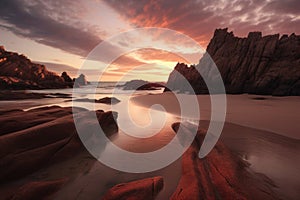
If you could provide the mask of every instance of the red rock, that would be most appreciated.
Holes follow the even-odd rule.
[[[182,175],[176,190],[171,197],[172,200],[193,200],[216,199],[280,199],[272,189],[273,185],[269,184],[262,176],[250,172],[245,162],[239,157],[231,152],[226,146],[219,142],[217,144],[209,154],[204,159],[199,159],[198,154],[206,132],[202,130],[198,130],[198,132],[193,143],[184,154],[182,158]],[[179,123],[173,124],[173,130],[178,131]]]
[[[0,135],[3,135],[10,132],[14,132],[32,127],[46,122],[49,122],[63,116],[71,115],[72,113],[72,108],[66,108],[62,109],[61,107],[57,106],[52,106],[50,107],[46,107],[34,109],[30,110],[26,112],[22,110],[18,110],[13,112],[5,113],[2,114],[0,119],[0,123],[6,125],[2,127],[0,131]]]
[[[152,177],[154,178],[149,178],[132,182],[119,184],[111,188],[106,194],[103,198],[103,200],[154,200],[158,193],[162,190],[163,186],[163,178],[161,177]]]
[[[0,182],[2,182],[24,176],[44,166],[50,165],[55,162],[67,159],[71,157],[79,151],[83,151],[83,146],[77,134],[72,113],[72,108],[51,107],[46,107],[25,112],[21,111],[16,111],[8,112],[6,119],[2,121],[7,122],[10,120],[14,120],[17,124],[20,120],[20,125],[21,129],[15,128],[13,124],[8,123],[8,127],[0,138]],[[97,120],[93,120],[94,112],[78,108],[76,115],[81,115],[81,121],[78,122],[80,128],[88,130],[92,127],[101,125],[104,131],[107,135],[111,135],[117,132],[118,127],[114,119],[117,117],[117,113],[111,112],[96,111]],[[87,139],[93,136],[92,133],[87,132],[85,136]],[[44,120],[38,120],[39,117]]]
[[[14,195],[9,199],[13,200],[38,200],[43,199],[46,197],[48,197],[60,189],[60,187],[68,180],[66,179],[57,179],[59,180],[47,181],[40,181],[30,182],[25,184],[16,191]]]

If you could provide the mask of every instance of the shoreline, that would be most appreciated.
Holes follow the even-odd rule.
[[[289,199],[296,199],[300,195],[300,191],[296,189],[299,184],[300,176],[298,172],[300,169],[300,160],[299,156],[300,150],[300,140],[291,138],[284,135],[280,135],[276,133],[242,125],[226,121],[220,140],[223,143],[233,152],[250,164],[249,169],[256,173],[262,174],[272,180],[277,187],[275,190],[279,193],[289,197]],[[93,176],[98,173],[99,178],[105,167],[98,164],[94,163],[94,170],[87,172],[86,178],[80,176],[77,181],[72,180],[65,187],[58,191],[59,195],[67,194],[75,188],[86,190],[86,192],[75,194],[78,195],[86,195],[90,193],[98,197],[99,193],[99,188],[89,188],[79,183],[83,180],[81,178],[91,184],[96,181],[103,184],[102,189],[106,188],[105,184],[108,183]],[[166,111],[174,114],[176,110],[175,104],[171,102],[173,98],[171,94],[163,94],[153,95],[138,95],[130,99],[132,103],[137,106],[134,110],[138,113],[143,112],[148,112],[144,108],[154,103],[157,104],[161,102],[167,105]],[[139,140],[132,139],[124,140],[124,134],[115,135],[119,140],[115,141],[117,145],[127,147],[132,151],[136,149],[140,151],[152,149],[160,146],[167,141],[165,137],[167,133],[162,131],[160,134],[164,140],[154,137],[149,139],[146,143],[137,143]],[[265,106],[269,106],[283,102],[283,104],[288,103],[291,99],[295,101],[296,98],[292,98],[286,97],[282,98],[269,98],[262,100],[253,100],[251,95],[236,95],[234,101],[228,100],[232,102],[239,103],[245,99],[252,103],[251,108],[259,103]],[[140,176],[128,176],[131,178],[122,178],[126,173],[116,174],[112,173],[116,180],[116,183],[124,181],[131,180],[138,178],[145,178],[149,174],[144,174]],[[200,128],[206,128],[210,122],[204,119],[209,117],[207,107],[203,106],[204,108],[200,124]],[[164,191],[161,195],[166,195],[170,193],[175,184],[173,178],[168,178],[167,183],[173,183],[172,188],[169,184],[166,189],[168,192]],[[174,175],[174,167],[163,169],[164,173]],[[7,102],[6,108],[15,106],[21,101],[11,101],[12,105]],[[201,104],[202,102],[210,96],[200,96]],[[161,172],[156,172],[150,174],[157,175],[161,175]],[[178,159],[175,172],[180,165]],[[83,158],[78,158],[74,160],[81,162]],[[239,113],[232,112],[234,114],[235,118]],[[49,173],[47,167],[44,173]],[[140,111],[138,107],[144,107]],[[51,178],[47,174],[46,179]],[[96,160],[92,159],[89,161],[93,162]],[[247,103],[237,105],[242,106]],[[47,104],[42,106],[47,108]],[[52,167],[48,168],[52,172]],[[89,176],[92,180],[87,180]],[[178,173],[177,181],[180,176]],[[287,112],[282,114],[286,116]],[[259,119],[253,119],[252,122]],[[37,175],[41,174],[37,171]],[[244,116],[243,120],[247,119]],[[133,144],[128,146],[127,144]],[[174,119],[177,120],[175,116]]]
[[[243,95],[227,95],[227,112],[225,121],[236,124],[248,127],[271,132],[291,138],[300,140],[300,136],[297,131],[300,130],[300,123],[298,113],[300,113],[300,97],[296,96],[284,97],[280,97],[256,95],[241,94]],[[135,96],[130,99],[134,104],[148,108],[155,104],[160,104],[164,107],[166,112],[173,114],[180,117],[180,108],[175,96],[173,93],[167,92],[167,93],[148,95]],[[209,95],[197,95],[200,111],[200,120],[210,120],[210,99]],[[191,95],[180,94],[178,95],[187,102],[193,102]],[[196,116],[190,111],[189,114],[183,117],[193,118]],[[188,105],[190,110],[193,111],[193,105]],[[253,99],[257,97],[263,97],[263,100]],[[259,114],[257,110],[260,110]]]
[[[280,194],[284,194],[290,199],[297,199],[300,195],[300,191],[296,188],[299,185],[300,175],[297,175],[300,169],[300,160],[299,156],[300,150],[300,141],[299,136],[295,137],[298,132],[295,130],[295,133],[291,133],[289,129],[280,129],[286,132],[274,131],[269,130],[275,130],[279,126],[294,126],[290,125],[295,121],[283,121],[288,122],[286,125],[273,123],[264,124],[265,129],[261,129],[261,124],[257,123],[260,118],[260,116],[249,121],[251,126],[247,126],[244,120],[248,119],[244,116],[242,119],[236,120],[239,113],[235,110],[229,118],[229,120],[227,116],[220,139],[229,149],[239,155],[244,160],[250,164],[249,168],[256,173],[263,174],[272,180],[277,187],[276,189]],[[158,95],[148,95],[132,97],[131,100],[136,105],[149,108],[154,104],[159,104],[166,106],[165,111],[178,116],[178,109],[174,100],[174,95],[170,94],[160,94]],[[227,98],[229,106],[228,109],[230,113],[231,103],[235,104],[241,101],[240,96],[243,100],[248,99],[252,104],[250,110],[253,109],[251,115],[255,114],[255,109],[252,108],[256,105],[261,106],[263,105],[271,107],[271,105],[277,105],[283,101],[283,104],[287,104],[289,100],[295,101],[297,98],[293,98],[285,97],[281,99],[277,97],[271,98],[266,100],[271,100],[271,103],[265,100],[255,100],[248,98],[253,96],[251,95],[241,95],[233,97],[237,98],[232,100]],[[208,129],[209,121],[209,116],[204,114],[200,120],[200,128]],[[202,103],[209,96],[198,96]],[[278,108],[273,111],[271,118],[276,119],[274,112],[282,109]],[[284,117],[289,116],[290,112],[282,113]],[[266,130],[270,124],[275,125]],[[296,129],[300,124],[296,124]],[[204,112],[207,112],[207,108]]]

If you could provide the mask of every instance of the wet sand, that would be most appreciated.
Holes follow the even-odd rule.
[[[280,134],[291,138],[300,139],[300,120],[299,116],[300,112],[300,97],[284,97],[262,96],[243,94],[245,95],[227,95],[227,103],[226,122],[233,123],[257,129],[264,130]],[[141,106],[148,107],[155,104],[159,104],[163,106],[167,112],[180,116],[180,107],[175,95],[170,92],[152,95],[137,96],[130,99],[131,101],[136,104]],[[200,109],[200,120],[210,120],[211,104],[209,95],[198,95],[197,97]],[[189,95],[179,94],[178,96],[182,98],[190,112],[186,112],[186,117],[193,118],[195,117],[195,105],[187,102],[193,102],[193,95]]]
[[[228,111],[224,128],[222,132],[220,140],[230,149],[240,155],[245,161],[249,162],[251,168],[254,172],[263,174],[272,180],[276,186],[276,190],[288,199],[299,199],[300,195],[300,156],[300,136],[299,132],[300,128],[299,118],[300,108],[300,97],[266,97],[262,100],[254,99],[258,96],[250,95],[227,95],[227,107]],[[163,105],[166,111],[180,116],[180,110],[174,95],[170,93],[164,94],[132,97],[131,101],[138,105],[146,107],[150,107],[155,104],[159,104]],[[201,107],[201,119],[200,124],[201,128],[207,128],[209,124],[209,111],[210,103],[209,96],[206,95],[202,96],[198,96],[199,103]],[[194,117],[192,111],[191,115],[183,117]],[[185,98],[190,98],[187,94]]]
[[[250,163],[250,167],[254,172],[263,174],[270,178],[277,187],[277,191],[288,199],[299,199],[300,193],[300,173],[300,160],[299,156],[300,150],[300,143],[298,135],[299,125],[297,115],[299,107],[299,97],[285,97],[281,98],[273,97],[265,97],[268,99],[260,100],[252,99],[257,96],[245,95],[230,95],[228,98],[228,113],[224,129],[221,136],[221,141],[228,147],[243,158],[246,161]],[[75,199],[100,199],[107,189],[119,183],[160,175],[164,176],[165,184],[163,191],[159,194],[158,199],[166,199],[175,189],[180,178],[181,166],[181,161],[180,159],[163,169],[154,172],[141,174],[134,174],[119,172],[109,168],[100,163],[92,157],[86,152],[82,152],[71,159],[42,169],[34,173],[15,182],[12,182],[7,185],[2,185],[1,191],[7,193],[12,191],[29,180],[52,180],[57,178],[66,177],[70,178],[67,184],[59,191],[54,196],[55,199],[63,199],[68,198]],[[112,140],[116,145],[133,152],[147,152],[155,149],[159,149],[170,141],[175,133],[167,129],[154,136],[143,140],[144,143],[139,142],[140,139],[133,138],[120,132]],[[156,95],[136,96],[130,100],[137,106],[133,109],[135,115],[138,116],[145,112],[145,108],[155,104],[164,104],[167,112],[179,115],[178,108],[176,102],[171,94]],[[207,128],[209,120],[209,96],[199,96],[201,103],[201,118],[200,127]],[[3,108],[13,108],[19,106],[23,108],[29,108],[43,102],[46,104],[45,99],[41,100],[32,100],[33,104],[25,103],[30,100],[0,102]],[[57,104],[64,103],[59,98]],[[257,109],[263,109],[265,112],[258,112]],[[50,103],[55,104],[52,98]],[[177,119],[175,116],[172,121]],[[191,118],[194,116],[186,116]]]

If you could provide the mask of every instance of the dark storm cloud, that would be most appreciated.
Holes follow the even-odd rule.
[[[207,44],[213,32],[216,28],[227,27],[238,35],[246,36],[249,31],[261,31],[265,34],[300,32],[300,0],[276,0],[271,1],[249,0],[184,0],[142,0],[138,1],[130,0],[125,1],[107,0],[105,2],[130,21],[137,26],[155,26],[159,27],[170,28],[184,33],[196,40],[202,44]]]
[[[47,4],[42,1],[28,1],[6,0],[1,2],[0,13],[1,26],[11,31],[17,35],[32,39],[37,42],[57,48],[77,55],[86,56],[91,49],[101,41],[99,37],[93,34],[92,27],[86,27],[81,23],[76,21],[75,12],[81,12],[80,7],[76,8],[76,1],[49,1]],[[70,13],[74,13],[70,21]]]

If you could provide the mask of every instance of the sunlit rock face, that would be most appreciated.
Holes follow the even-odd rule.
[[[233,32],[228,32],[227,28],[225,29],[217,29],[207,48],[207,53],[201,59],[198,65],[189,67],[187,65],[178,63],[174,70],[176,70],[188,80],[197,94],[208,93],[206,86],[197,70],[203,70],[205,75],[211,76],[211,66],[215,63],[223,79],[227,93],[246,93],[272,95],[300,95],[300,36],[294,34],[279,36],[279,34],[263,36],[261,32],[250,32],[246,38],[241,38],[234,36]],[[172,90],[177,90],[184,93],[186,90],[180,82],[178,75],[174,71],[170,74],[167,87]]]
[[[64,79],[53,72],[48,71],[44,65],[36,64],[31,62],[26,56],[17,54],[18,53],[10,52],[6,51],[2,45],[0,51],[0,89],[40,89],[61,88],[72,87],[72,83],[64,81]]]

